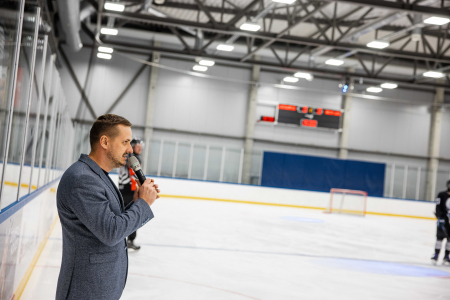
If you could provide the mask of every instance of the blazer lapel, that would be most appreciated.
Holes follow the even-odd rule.
[[[81,154],[79,160],[85,163],[103,180],[112,192],[114,196],[118,202],[123,212],[124,206],[122,196],[116,185],[111,182],[113,181],[109,179],[105,173],[98,165],[97,163],[92,160],[89,156],[85,154]],[[120,199],[119,197],[120,194]]]

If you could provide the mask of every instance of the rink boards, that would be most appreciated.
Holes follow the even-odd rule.
[[[27,196],[5,208],[0,214],[0,279],[1,287],[0,300],[18,299],[22,291],[40,253],[44,247],[53,224],[55,224],[57,214],[56,205],[56,191],[58,179],[46,185]],[[5,185],[5,191],[8,192],[8,190],[17,191],[13,186]]]

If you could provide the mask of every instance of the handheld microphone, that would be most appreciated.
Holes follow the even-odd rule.
[[[129,165],[132,170],[133,168],[133,170],[137,176],[141,184],[142,184],[145,182],[146,178],[141,168],[141,166],[138,160],[135,156],[130,156],[129,159]]]

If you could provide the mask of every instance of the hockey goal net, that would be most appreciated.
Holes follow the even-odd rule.
[[[334,212],[352,214],[365,216],[366,212],[367,202],[367,192],[363,191],[334,188],[330,190],[330,200],[328,208],[325,212],[330,213]]]

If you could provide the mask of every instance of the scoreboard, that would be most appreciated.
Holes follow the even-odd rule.
[[[312,128],[323,128],[337,130],[341,129],[343,112],[340,110],[334,110],[322,108],[317,108],[305,106],[300,106],[284,104],[278,104],[277,116],[273,117],[268,117],[262,116],[260,121],[271,122],[298,125],[298,126]]]

